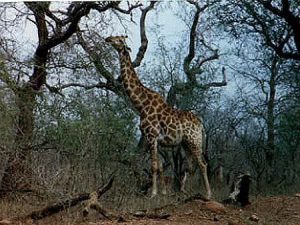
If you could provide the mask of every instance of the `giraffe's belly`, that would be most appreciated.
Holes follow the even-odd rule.
[[[158,138],[158,142],[160,145],[168,147],[175,146],[179,145],[182,141],[182,136],[181,132],[177,131],[171,132],[166,132],[162,131]]]

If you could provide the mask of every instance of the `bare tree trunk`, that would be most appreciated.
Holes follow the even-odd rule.
[[[34,124],[34,118],[33,114],[35,105],[35,94],[32,89],[32,88],[27,85],[23,87],[18,89],[16,94],[17,96],[17,100],[16,104],[18,108],[18,121],[16,121],[16,128],[15,147],[10,153],[8,160],[7,167],[3,176],[1,189],[3,194],[6,191],[19,190],[30,189],[31,179],[32,172],[28,162],[28,158],[31,152],[32,145],[31,143],[33,134]]]
[[[51,13],[49,10],[50,3],[26,2],[26,6],[31,10],[34,16],[38,32],[38,37],[39,41],[34,56],[34,66],[33,71],[28,81],[23,86],[15,88],[16,104],[18,108],[18,116],[16,124],[15,148],[9,156],[8,165],[5,171],[1,184],[4,194],[6,190],[31,189],[32,172],[28,162],[32,147],[32,141],[34,126],[34,113],[36,102],[35,98],[37,93],[46,82],[47,73],[46,69],[46,65],[49,55],[49,50],[67,40],[71,35],[77,31],[77,26],[80,18],[88,13],[91,7],[85,7],[84,3],[70,3],[77,6],[78,6],[69,16],[74,19],[68,25],[63,33],[49,37],[49,33],[47,25],[46,13]],[[56,29],[61,29],[59,24]]]
[[[269,96],[267,104],[267,142],[266,157],[268,169],[267,170],[267,182],[269,183],[273,181],[275,169],[274,167],[275,143],[275,123],[274,110],[275,106],[276,84],[276,78],[278,74],[277,63],[278,62],[277,58],[275,58],[272,63],[271,72],[271,76],[269,82]]]

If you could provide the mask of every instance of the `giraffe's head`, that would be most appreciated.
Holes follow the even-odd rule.
[[[125,41],[128,36],[110,36],[105,39],[105,41],[113,46],[117,51],[127,50],[131,51],[130,50],[129,46],[128,48]]]

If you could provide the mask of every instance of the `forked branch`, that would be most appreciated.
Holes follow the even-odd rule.
[[[23,218],[29,218],[35,220],[39,220],[49,216],[57,213],[61,211],[74,206],[81,202],[86,200],[90,198],[90,193],[82,193],[72,198],[59,202],[52,205],[49,205],[44,208],[40,210],[34,211]],[[107,183],[100,188],[96,191],[98,197],[99,197],[109,190],[112,186],[113,181],[115,176],[111,176]]]
[[[150,5],[144,9],[142,9],[142,12],[140,20],[140,33],[141,45],[135,59],[132,64],[133,64],[134,67],[138,67],[144,57],[145,53],[147,49],[148,44],[148,40],[146,35],[145,22],[147,14],[151,9],[153,9],[156,2],[157,1],[151,1]]]
[[[214,82],[204,85],[198,84],[196,75],[201,73],[203,65],[208,62],[219,58],[218,49],[215,49],[205,43],[203,36],[200,41],[202,45],[210,52],[212,52],[212,54],[208,56],[204,57],[199,57],[195,61],[196,51],[195,47],[197,40],[197,29],[199,21],[200,15],[205,9],[215,2],[215,1],[208,3],[201,7],[197,1],[187,0],[188,3],[194,6],[196,10],[194,15],[192,24],[189,35],[189,50],[187,55],[184,59],[183,65],[184,71],[188,79],[188,83],[196,87],[200,87],[206,89],[212,87],[219,87],[227,85],[225,71],[225,69],[222,70],[223,76],[223,82]]]
[[[58,88],[47,85],[47,87],[51,92],[59,93],[59,90],[70,87],[81,87],[87,89],[97,88],[110,90],[111,91],[122,97],[125,95],[122,86],[118,80],[114,78],[114,74],[113,74],[107,70],[102,62],[102,58],[99,53],[95,50],[95,46],[88,42],[84,37],[82,31],[78,31],[77,34],[78,42],[90,58],[94,65],[97,71],[106,81],[104,82],[98,82],[97,84],[87,85],[82,84],[78,83],[70,83],[62,85]],[[145,22],[148,12],[154,8],[156,1],[151,1],[150,5],[143,9],[142,10],[140,21],[140,32],[141,44],[138,51],[136,58],[133,62],[133,67],[138,67],[143,59],[148,45],[148,41],[145,26]],[[137,4],[129,6],[128,10],[123,10],[118,6],[120,2],[115,2],[112,7],[118,11],[124,13],[130,12],[134,9],[141,6],[141,4]],[[96,5],[91,8],[97,9]],[[98,35],[99,39],[102,38]]]
[[[222,71],[223,79],[221,82],[212,82],[204,85],[200,85],[200,87],[204,89],[208,89],[212,87],[219,87],[226,86],[227,84],[225,69],[225,67],[222,67]]]

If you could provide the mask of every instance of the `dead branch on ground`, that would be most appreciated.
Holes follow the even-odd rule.
[[[90,197],[90,193],[82,193],[70,199],[65,200],[54,204],[53,205],[49,205],[42,209],[35,211],[34,211],[20,219],[28,219],[39,220],[57,213],[66,209],[74,206],[81,202],[89,199]],[[109,190],[112,186],[113,181],[115,176],[111,176],[107,183],[95,191],[99,197],[101,196]]]
[[[93,209],[95,210],[107,219],[110,220],[117,219],[115,220],[121,221],[125,221],[122,217],[114,213],[113,213],[102,207],[98,200],[99,200],[99,196],[100,197],[97,192],[92,192],[89,197],[89,199],[87,202],[86,206],[83,211],[83,215],[84,217],[88,216],[89,212],[89,209]]]

